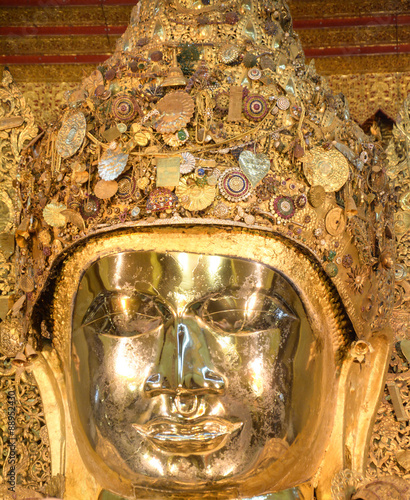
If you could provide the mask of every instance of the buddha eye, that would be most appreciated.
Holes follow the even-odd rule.
[[[204,321],[215,330],[227,334],[239,334],[244,335],[276,328],[280,328],[284,322],[298,319],[285,304],[278,297],[267,295],[257,290],[246,297],[239,296],[235,294],[229,295],[212,296],[206,299],[198,311],[203,321]]]
[[[169,310],[153,296],[137,293],[127,295],[116,292],[102,292],[93,301],[83,319],[82,326],[92,328],[95,333],[109,336],[120,337],[132,337],[153,331],[169,321],[171,314]]]

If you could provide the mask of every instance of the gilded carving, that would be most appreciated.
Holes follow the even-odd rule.
[[[13,263],[10,259],[14,249],[14,243],[7,237],[15,228],[15,211],[19,205],[13,181],[17,174],[17,167],[22,149],[36,135],[37,129],[34,123],[34,118],[23,97],[15,85],[9,72],[4,70],[0,91],[0,237],[0,261],[2,265],[2,271],[0,279],[0,293],[3,297],[3,302],[12,293],[14,285]]]
[[[0,468],[1,472],[0,487],[0,495],[2,499],[7,500],[14,498],[30,497],[41,498],[39,493],[55,495],[60,493],[52,484],[51,469],[50,444],[41,397],[37,383],[26,360],[19,363],[2,355],[0,359],[1,366],[0,391],[0,451]]]

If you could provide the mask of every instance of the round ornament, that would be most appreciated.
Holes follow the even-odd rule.
[[[114,142],[106,151],[101,157],[98,166],[98,171],[99,175],[102,179],[107,181],[114,180],[123,172],[126,166],[128,159],[129,155],[123,152],[120,146],[116,146]]]
[[[349,175],[349,165],[347,160],[341,153],[336,150],[326,151],[318,146],[305,154],[303,162],[303,170],[306,178],[310,185],[318,185],[322,186],[326,192],[335,192],[342,188],[348,179]]]
[[[176,189],[176,194],[183,208],[190,211],[197,211],[202,210],[211,205],[215,198],[216,192],[216,187],[206,184],[200,186],[197,183],[189,184],[187,178],[181,178],[179,184]]]
[[[258,80],[261,78],[262,74],[260,69],[255,67],[253,68],[252,68],[248,71],[248,75],[251,80]]]
[[[44,207],[43,212],[43,216],[46,223],[53,227],[64,227],[67,221],[66,218],[62,212],[68,208],[64,204],[56,203],[50,203]]]
[[[311,187],[308,194],[308,198],[309,202],[312,206],[312,207],[317,208],[321,206],[325,200],[326,196],[326,194],[325,189],[321,186],[317,185]]]
[[[119,198],[124,199],[126,199],[130,197],[134,194],[136,188],[136,184],[135,180],[132,176],[126,175],[117,180],[118,188],[116,194]]]
[[[115,181],[109,181],[99,180],[96,184],[94,188],[94,192],[98,199],[108,199],[115,195],[118,189],[118,183]]]
[[[56,148],[58,153],[62,158],[66,158],[70,157],[76,153],[82,144],[84,140],[86,132],[86,120],[84,115],[81,111],[65,119],[59,132],[56,143]]]
[[[346,225],[346,221],[343,209],[338,207],[337,207],[330,210],[327,214],[325,220],[325,224],[327,232],[333,236],[337,236],[343,233]]]
[[[300,195],[296,197],[295,204],[296,208],[300,210],[304,208],[306,208],[305,207],[307,203],[307,199],[306,195],[302,194],[300,194]]]
[[[235,45],[231,44],[226,44],[221,47],[220,55],[222,62],[226,64],[230,64],[236,61],[240,55],[240,51]]]
[[[180,163],[180,171],[182,174],[186,174],[192,172],[195,166],[196,161],[195,158],[192,154],[193,153],[186,152],[182,152],[181,155],[182,159]]]
[[[329,277],[333,278],[337,276],[338,272],[338,267],[335,263],[331,262],[328,262],[325,267],[325,270]]]
[[[166,210],[171,209],[175,206],[178,201],[177,196],[173,192],[166,188],[160,187],[153,189],[150,194],[147,201],[146,208],[147,212],[151,212],[162,211]]]
[[[276,104],[279,109],[284,111],[290,108],[290,103],[289,99],[283,96],[277,99],[277,103]]]
[[[99,213],[100,209],[100,203],[97,197],[92,195],[88,197],[88,198],[84,203],[81,208],[81,213],[82,217],[86,220],[88,219],[97,217]]]
[[[120,133],[125,133],[127,130],[127,126],[126,124],[121,122],[117,124],[117,128]]]
[[[267,102],[263,96],[257,95],[250,95],[245,99],[244,104],[244,112],[247,117],[248,118],[255,121],[258,121],[264,118],[268,112],[268,106]]]
[[[116,119],[126,122],[131,121],[136,115],[138,111],[138,105],[136,101],[132,96],[126,94],[122,94],[117,96],[114,100],[112,104],[112,112]]]
[[[293,199],[289,196],[279,196],[272,199],[270,203],[270,207],[271,211],[275,213],[280,217],[284,219],[288,219],[292,218],[295,212],[295,205]]]
[[[218,93],[215,98],[215,108],[222,113],[227,113],[229,109],[229,103],[230,99],[229,94],[226,90],[222,92]]]
[[[245,174],[241,171],[235,168],[231,168],[224,172],[219,179],[218,183],[220,192],[227,200],[235,202],[242,201],[249,197],[252,191],[251,184]]]

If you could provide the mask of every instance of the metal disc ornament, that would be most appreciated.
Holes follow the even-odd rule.
[[[258,121],[264,118],[268,112],[268,105],[266,100],[263,96],[257,95],[249,95],[244,102],[244,112],[247,117],[248,118],[255,121]]]
[[[253,80],[258,80],[261,78],[262,74],[260,69],[255,67],[249,70],[248,73],[249,78]]]
[[[343,209],[338,207],[337,207],[330,210],[326,215],[325,224],[327,232],[333,236],[337,236],[343,233],[346,225],[346,221]]]
[[[117,180],[118,185],[118,189],[116,195],[121,198],[124,199],[130,198],[134,193],[136,189],[136,182],[133,176],[125,175],[123,176]]]
[[[131,121],[137,115],[138,111],[138,105],[136,100],[132,96],[123,94],[115,98],[112,104],[112,112],[116,119],[126,122]]]
[[[98,199],[108,199],[115,195],[118,189],[118,183],[115,181],[109,181],[101,180],[96,183],[96,184],[94,188],[94,192]]]
[[[305,154],[303,164],[303,170],[307,180],[311,186],[318,185],[322,186],[326,192],[334,192],[340,190],[344,185],[348,179],[349,175],[349,166],[348,162],[344,156],[336,150],[326,151],[318,146]]]
[[[224,173],[220,178],[218,183],[220,192],[227,200],[232,201],[242,201],[249,197],[252,191],[251,183],[243,172],[235,168],[231,168],[224,172]]]
[[[283,96],[282,96],[277,99],[277,103],[276,104],[279,109],[284,111],[290,108],[290,103],[289,99]]]
[[[56,148],[59,155],[63,158],[68,158],[75,154],[81,146],[84,140],[86,132],[86,120],[84,115],[81,111],[73,115],[72,115],[65,120],[64,121],[58,135],[56,143]]]
[[[325,189],[321,186],[317,185],[311,187],[308,194],[308,200],[312,207],[317,208],[321,206],[325,200],[326,196],[326,194]]]
[[[121,147],[110,146],[107,150],[102,156],[99,162],[98,167],[98,171],[100,178],[107,181],[111,180],[115,180],[124,170],[126,166],[128,159],[128,154],[122,151]]]
[[[81,214],[82,216],[85,220],[94,218],[98,216],[99,215],[100,207],[100,203],[96,196],[92,195],[90,195],[84,202],[80,209]]]

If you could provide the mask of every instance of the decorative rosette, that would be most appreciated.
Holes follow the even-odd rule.
[[[240,54],[240,50],[234,45],[230,43],[226,44],[224,44],[221,48],[220,52],[220,56],[223,63],[227,64],[231,64],[235,62],[238,58]]]
[[[85,200],[85,201],[81,208],[81,214],[82,216],[85,220],[97,217],[99,213],[100,209],[100,203],[97,197],[92,195]]]
[[[180,181],[176,191],[180,204],[186,209],[190,211],[197,211],[202,210],[211,205],[215,198],[216,192],[216,187],[206,184],[199,184],[195,182],[191,184],[188,182],[193,180],[192,179],[182,178]]]
[[[268,112],[268,104],[266,100],[263,96],[259,95],[249,95],[245,100],[243,105],[245,114],[250,120],[258,121],[264,118]]]
[[[68,208],[64,204],[56,203],[50,203],[44,207],[43,212],[43,216],[46,223],[53,227],[64,227],[67,221],[66,218],[62,212]]]
[[[284,219],[288,219],[292,218],[295,212],[295,205],[293,199],[289,196],[279,196],[272,199],[270,203],[270,210],[275,213],[280,217]]]
[[[156,108],[159,113],[160,114],[154,117],[153,125],[159,133],[173,133],[186,126],[191,119],[193,115],[195,107],[192,97],[183,91],[176,91],[168,94],[157,103]]]
[[[166,210],[171,209],[175,206],[178,201],[177,196],[173,192],[166,188],[159,187],[151,191],[147,201],[146,208],[147,212],[151,212],[162,211]]]
[[[220,112],[223,113],[227,113],[229,109],[229,98],[230,100],[229,93],[226,91],[222,91],[217,94],[215,98],[215,109]]]
[[[121,147],[116,147],[116,143],[112,143],[105,153],[102,156],[98,164],[98,171],[99,175],[102,179],[107,181],[116,179],[124,170],[126,166],[128,159],[129,155],[122,151]]]
[[[289,99],[283,96],[282,96],[277,99],[277,104],[276,102],[277,107],[281,110],[285,110],[289,109],[290,105],[290,103]]]
[[[251,183],[243,172],[236,168],[231,168],[224,172],[219,179],[218,183],[220,192],[227,200],[236,202],[244,200],[249,197],[252,191]]]
[[[261,78],[262,74],[260,69],[256,67],[249,69],[248,74],[249,78],[253,80],[258,80]]]
[[[132,96],[125,94],[121,94],[116,97],[113,101],[112,106],[112,112],[116,119],[127,122],[132,120],[138,112],[138,105],[136,100]]]
[[[182,159],[180,165],[180,171],[182,174],[186,174],[192,172],[195,166],[196,161],[194,155],[193,157],[192,153],[186,152],[182,152],[181,155]]]
[[[123,175],[117,182],[118,186],[117,194],[116,192],[117,197],[121,198],[122,199],[127,199],[131,197],[134,193],[136,189],[136,184],[135,179],[131,176],[127,175]]]
[[[295,200],[295,205],[297,209],[301,210],[301,209],[305,208],[305,207],[307,203],[307,199],[306,195],[302,194],[298,195]]]

